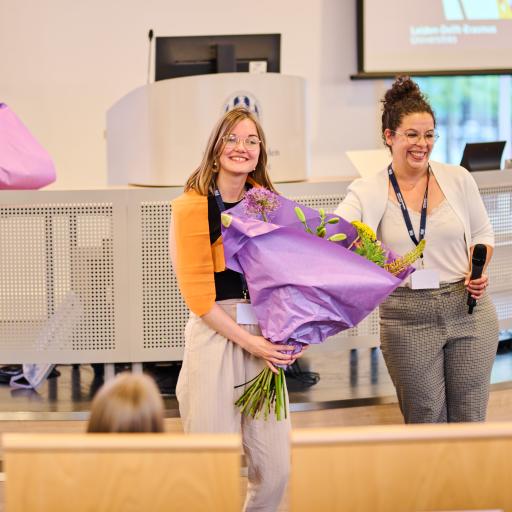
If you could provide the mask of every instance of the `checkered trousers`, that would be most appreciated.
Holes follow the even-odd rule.
[[[409,288],[398,288],[380,307],[381,347],[388,370],[395,386],[401,410],[406,423],[468,422],[485,420],[489,393],[491,371],[497,349],[499,330],[495,308],[487,292],[477,303],[472,315],[468,315],[467,296],[463,281],[442,286],[436,290],[413,290]]]

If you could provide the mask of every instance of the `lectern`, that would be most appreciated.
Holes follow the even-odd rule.
[[[199,164],[211,129],[222,114],[235,106],[245,106],[258,116],[266,134],[270,177],[275,182],[303,181],[308,175],[308,148],[306,124],[305,80],[300,77],[288,76],[277,73],[258,74],[244,73],[222,73],[217,74],[192,76],[159,81],[135,89],[115,103],[107,112],[108,181],[110,185],[131,184],[146,186],[182,186],[188,177]]]

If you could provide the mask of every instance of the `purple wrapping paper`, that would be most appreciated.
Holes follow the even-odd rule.
[[[56,175],[54,165],[49,155],[9,107],[5,103],[0,103],[0,189],[38,189],[55,181]]]
[[[223,242],[226,266],[231,269],[245,274],[254,310],[264,337],[273,342],[290,343],[295,341],[307,344],[321,343],[328,337],[358,324],[372,311],[400,284],[401,280],[347,248],[357,236],[357,230],[342,218],[338,224],[327,225],[328,235],[341,232],[347,234],[347,240],[340,242],[332,242],[305,232],[304,228],[294,213],[294,206],[300,206],[307,219],[315,219],[308,223],[313,230],[320,222],[317,211],[280,197],[281,206],[268,223],[247,215],[244,210],[243,202],[226,212],[233,218],[229,227],[222,226]]]

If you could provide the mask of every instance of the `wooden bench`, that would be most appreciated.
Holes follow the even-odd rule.
[[[290,512],[314,511],[331,512],[386,512],[494,510],[512,511],[512,505],[512,423],[490,423],[484,424],[408,425],[294,430],[292,434],[292,472],[290,486]]]
[[[180,511],[189,512],[215,510],[226,512],[239,512],[241,508],[240,469],[241,442],[239,436],[227,434],[208,435],[146,434],[5,434],[3,440],[6,481],[6,503],[8,512],[53,512],[65,509],[74,512]]]

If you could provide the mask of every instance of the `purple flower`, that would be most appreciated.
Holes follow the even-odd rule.
[[[259,187],[254,187],[246,192],[244,197],[243,204],[244,210],[247,215],[253,216],[257,215],[262,217],[263,221],[269,222],[272,215],[280,206],[279,198],[277,194],[267,189]]]

